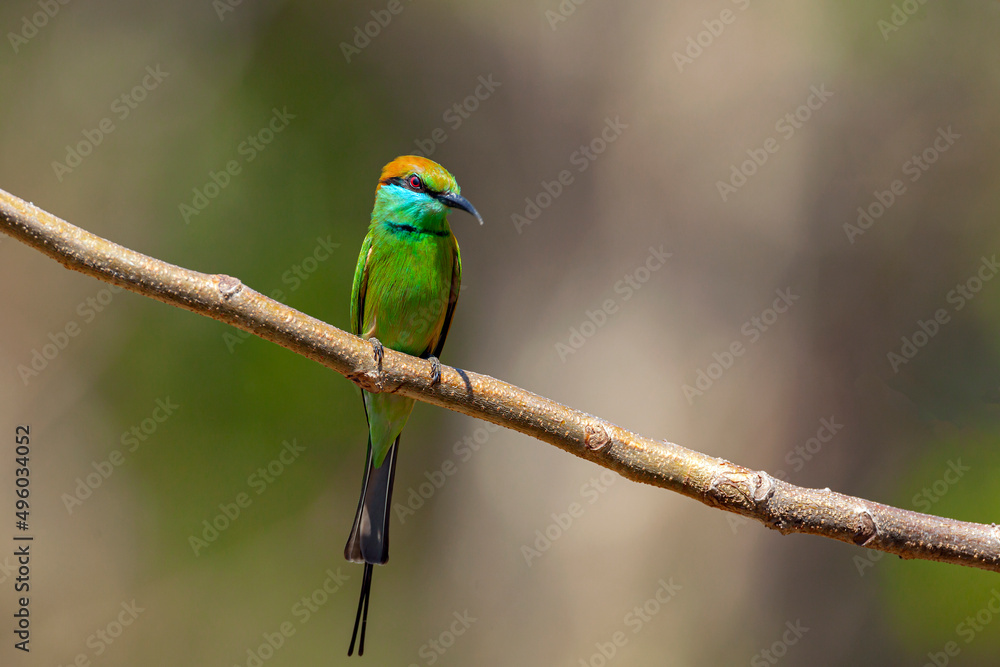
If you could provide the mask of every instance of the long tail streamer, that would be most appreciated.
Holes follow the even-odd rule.
[[[358,638],[359,621],[361,630],[358,645],[358,655],[363,656],[367,622],[368,606],[370,596],[373,568],[373,564],[369,563],[365,563],[363,579],[357,612],[351,641],[348,653],[348,657],[352,655],[355,647],[355,643]]]

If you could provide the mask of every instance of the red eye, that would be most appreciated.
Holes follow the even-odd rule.
[[[408,183],[411,188],[416,191],[421,191],[424,187],[423,183],[419,176],[415,175],[411,175],[408,180]]]

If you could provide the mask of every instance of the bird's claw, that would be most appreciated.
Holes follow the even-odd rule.
[[[376,338],[373,337],[368,340],[372,346],[374,359],[378,365],[380,372],[384,356],[384,348],[381,342]]]
[[[434,356],[431,356],[427,359],[431,362],[431,383],[432,385],[440,383],[441,379],[441,364],[438,358]]]

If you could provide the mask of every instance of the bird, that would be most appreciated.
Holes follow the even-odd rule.
[[[421,156],[399,156],[383,168],[378,184],[369,228],[360,252],[352,288],[350,321],[352,333],[370,341],[375,361],[381,365],[385,347],[431,361],[431,383],[440,382],[441,370],[439,357],[447,337],[460,290],[462,271],[460,248],[447,220],[450,209],[464,210],[483,224],[483,218],[464,196],[454,178],[442,165]],[[359,630],[358,655],[363,655],[374,564],[385,564],[388,559],[390,505],[401,432],[413,408],[414,399],[390,393],[361,392],[369,431],[366,462],[359,504],[345,550],[346,560],[365,564],[361,590],[348,656],[353,654]]]

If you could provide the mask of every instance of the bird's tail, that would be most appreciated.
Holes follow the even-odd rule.
[[[375,467],[371,442],[369,437],[366,466],[361,495],[353,527],[345,548],[345,557],[348,561],[365,563],[364,574],[355,623],[348,655],[352,655],[358,635],[359,625],[361,630],[358,654],[363,655],[365,634],[373,568],[373,564],[384,564],[388,559],[390,506],[399,440],[398,436],[379,467]]]

